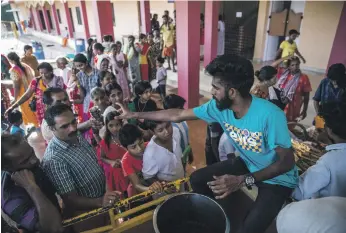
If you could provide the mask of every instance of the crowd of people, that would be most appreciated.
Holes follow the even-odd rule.
[[[122,49],[122,42],[114,42],[112,36],[104,35],[103,44],[89,38],[87,54],[76,54],[69,69],[68,58],[61,57],[56,60],[57,68],[46,62],[38,63],[29,45],[25,46],[23,58],[12,52],[2,58],[2,79],[10,78],[13,82],[12,103],[6,85],[2,85],[2,121],[8,125],[1,134],[2,166],[2,214],[12,220],[18,228],[28,232],[76,232],[105,225],[107,219],[102,215],[89,221],[77,224],[70,229],[64,229],[61,224],[62,220],[96,208],[112,206],[116,201],[149,190],[162,192],[165,183],[186,177],[186,163],[193,163],[193,155],[190,149],[188,120],[202,119],[208,123],[205,151],[207,166],[192,173],[190,179],[193,191],[218,199],[232,198],[230,194],[244,187],[251,189],[255,184],[258,188],[258,197],[237,232],[250,233],[264,232],[279,213],[277,228],[279,233],[312,232],[308,224],[292,223],[296,211],[304,216],[316,211],[322,214],[309,217],[311,224],[317,222],[313,229],[335,229],[320,232],[344,232],[346,221],[340,221],[341,215],[345,216],[346,180],[346,127],[342,122],[346,117],[346,74],[344,64],[333,64],[328,70],[313,98],[317,116],[323,120],[323,127],[317,127],[319,134],[324,134],[327,153],[312,167],[299,177],[292,149],[290,129],[287,122],[295,122],[306,117],[311,88],[308,76],[300,70],[300,60],[306,61],[298,50],[294,40],[300,34],[295,30],[290,31],[289,39],[283,42],[278,53],[281,58],[255,72],[252,63],[244,58],[221,54],[205,68],[212,77],[212,100],[194,109],[184,109],[185,99],[175,94],[166,95],[166,69],[175,69],[175,26],[167,11],[160,26],[154,13],[152,23],[152,33],[139,35],[137,43],[135,37],[130,36],[126,47]],[[43,158],[36,155],[28,140],[33,130],[24,130],[31,125],[43,135],[46,146]],[[280,210],[291,196],[297,201]],[[323,212],[327,204],[334,205],[335,209]],[[224,25],[219,23],[219,31],[224,31]],[[153,88],[151,80],[156,80],[157,87]],[[260,81],[254,86],[255,75]],[[331,218],[331,214],[338,215],[339,219]],[[164,67],[166,57],[168,62],[168,68]]]

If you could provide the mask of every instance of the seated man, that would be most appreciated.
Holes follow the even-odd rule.
[[[281,210],[278,215],[276,225],[278,233],[341,233],[345,233],[346,227],[346,197],[325,197],[323,198],[305,200],[291,203]]]
[[[142,170],[144,179],[149,181],[149,183],[153,183],[155,181],[166,181],[170,182],[184,177],[184,170],[182,162],[182,153],[180,145],[180,134],[178,129],[172,126],[171,122],[151,121],[147,121],[146,123],[149,129],[153,131],[154,135],[148,144],[144,152],[143,159],[143,166]]]
[[[325,120],[325,129],[329,139],[334,143],[326,147],[327,153],[320,158],[315,165],[311,166],[307,171],[300,176],[298,186],[294,191],[292,195],[295,200],[302,200],[312,198],[316,198],[334,196],[346,197],[346,124],[344,122],[346,118],[346,108],[345,104],[336,104],[330,103],[322,106],[322,113]]]
[[[64,232],[61,223],[62,220],[60,212],[60,208],[55,194],[55,190],[48,178],[39,165],[40,163],[34,152],[33,148],[25,141],[23,137],[17,134],[11,135],[3,134],[1,137],[1,150],[2,154],[1,159],[2,165],[1,184],[1,207],[3,212],[8,216],[17,224],[19,229],[23,229],[26,232],[32,232],[51,233]]]
[[[142,175],[143,159],[144,150],[148,143],[144,143],[142,131],[136,126],[132,124],[127,124],[122,127],[119,133],[119,139],[122,146],[127,149],[128,152],[123,156],[122,161],[122,167],[124,176],[129,178],[132,187],[129,188],[129,196],[146,191],[151,190],[159,192],[163,191],[162,190],[162,184],[159,182],[154,182],[153,184],[149,185],[145,182]]]
[[[66,209],[65,213],[70,216],[83,212],[94,209],[111,205],[118,199],[120,194],[116,191],[110,192],[106,192],[106,185],[105,176],[103,170],[98,163],[96,153],[93,148],[78,132],[76,119],[70,107],[64,104],[57,104],[47,109],[45,116],[48,125],[53,132],[54,136],[48,145],[43,160],[43,167],[49,178],[55,187],[58,193],[63,199]]]

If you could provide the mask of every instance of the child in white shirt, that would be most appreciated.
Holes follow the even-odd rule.
[[[156,79],[158,84],[158,88],[157,89],[163,101],[164,97],[165,99],[166,93],[166,83],[167,75],[166,68],[163,67],[164,62],[164,58],[163,58],[159,56],[156,60],[157,71],[156,75]]]

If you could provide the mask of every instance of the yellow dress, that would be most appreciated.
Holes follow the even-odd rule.
[[[17,81],[18,82],[20,87],[19,90],[18,98],[19,98],[24,95],[24,94],[28,88],[31,81],[34,77],[34,71],[27,65],[23,63],[22,64],[26,70],[26,74],[17,66],[16,65],[11,68],[10,72],[10,76],[13,81]],[[37,118],[35,113],[30,109],[29,104],[31,102],[32,98],[29,99],[29,100],[24,103],[20,106],[20,110],[22,114],[23,120],[24,125],[32,124],[36,127],[39,127],[38,123]]]

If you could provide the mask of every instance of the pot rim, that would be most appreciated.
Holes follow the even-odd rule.
[[[225,229],[225,233],[229,233],[230,231],[230,222],[224,210],[221,206],[221,205],[211,198],[207,196],[201,194],[188,192],[183,192],[175,194],[174,194],[167,198],[166,200],[156,207],[153,216],[153,225],[155,232],[156,233],[160,233],[157,223],[157,215],[160,209],[163,205],[166,202],[171,199],[177,197],[175,196],[188,195],[198,195],[208,199],[215,203],[221,210],[223,213],[225,217],[226,223]]]

